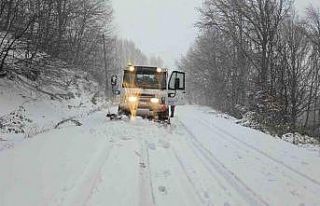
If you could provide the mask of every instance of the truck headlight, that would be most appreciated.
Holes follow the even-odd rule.
[[[129,96],[128,99],[129,102],[132,103],[137,102],[138,98],[137,96]]]
[[[136,69],[135,68],[134,66],[130,66],[129,69],[130,72],[132,72]]]
[[[151,103],[158,104],[160,100],[157,98],[151,98],[150,102],[151,100]]]

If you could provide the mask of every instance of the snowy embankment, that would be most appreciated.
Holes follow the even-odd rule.
[[[302,135],[297,132],[293,133],[287,133],[279,136],[274,134],[274,136],[283,140],[290,143],[298,145],[302,147],[308,148],[311,149],[319,149],[320,145],[320,137],[311,137],[307,135]],[[247,127],[259,130],[264,132],[268,134],[270,134],[267,127],[260,123],[256,120],[256,114],[253,112],[246,112],[243,116],[243,118],[239,120],[236,120],[236,123],[241,125]]]
[[[123,205],[142,206],[161,205],[165,206],[230,205],[243,206],[250,205],[293,205],[320,205],[320,153],[299,147],[257,131],[237,125],[234,120],[224,115],[220,115],[207,108],[192,106],[177,107],[177,116],[169,127],[138,118],[134,121],[125,120],[111,121],[105,117],[107,111],[100,111],[79,120],[84,124],[80,127],[67,127],[40,134],[35,138],[12,149],[0,152],[0,205],[7,206],[34,205],[32,206],[53,205],[77,206],[81,205],[94,206],[104,205],[119,206]]]
[[[93,104],[92,99],[96,90],[96,85],[94,82],[86,81],[79,78],[75,84],[65,88],[58,86],[45,87],[45,90],[55,93],[64,94],[65,96],[59,99],[53,99],[48,95],[38,91],[34,88],[30,87],[23,83],[6,79],[1,79],[0,84],[0,151],[6,149],[12,149],[17,143],[54,128],[60,121],[70,118],[77,118],[88,115],[90,113],[98,109],[102,105],[98,104]],[[86,85],[86,89],[82,88]]]
[[[100,108],[100,101],[97,97],[98,85],[88,73],[61,60],[53,57],[42,51],[30,54],[29,44],[23,40],[17,40],[5,59],[4,70],[0,78],[0,150],[11,149],[18,143],[30,138],[54,128],[61,121],[70,118],[77,118],[88,114]],[[2,46],[10,44],[11,40],[10,34],[4,38],[5,34],[0,32],[0,36],[4,37]]]

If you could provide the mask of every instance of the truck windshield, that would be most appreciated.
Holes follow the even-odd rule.
[[[123,83],[123,87],[126,88],[133,88],[152,89],[156,89],[165,90],[167,82],[166,81],[166,72],[158,72],[157,73],[156,68],[139,68],[139,67],[134,71],[133,72],[126,70],[124,72]]]

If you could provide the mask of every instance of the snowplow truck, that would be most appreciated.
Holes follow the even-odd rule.
[[[169,78],[168,69],[156,67],[128,65],[123,71],[121,86],[117,84],[117,76],[112,76],[111,80],[113,95],[120,95],[120,102],[118,108],[118,115],[139,116],[162,121],[170,120],[170,106],[175,106],[178,96],[182,96],[178,93],[184,93],[185,89],[185,73],[178,71],[172,71]]]

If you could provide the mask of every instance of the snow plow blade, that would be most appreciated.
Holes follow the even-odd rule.
[[[108,113],[107,116],[109,118],[111,119],[109,120],[121,120],[122,118],[122,116],[121,115]]]

